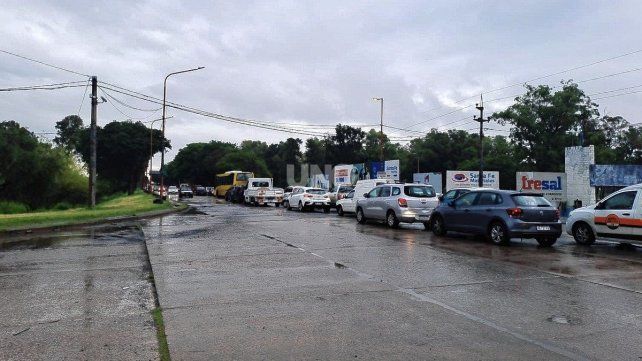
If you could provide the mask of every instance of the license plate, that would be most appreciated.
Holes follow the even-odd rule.
[[[430,220],[430,217],[428,216],[417,216],[416,219],[420,221],[426,221]]]
[[[550,226],[538,226],[536,227],[538,231],[550,231]]]

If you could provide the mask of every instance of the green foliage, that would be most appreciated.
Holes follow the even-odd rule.
[[[516,151],[515,155],[525,169],[536,171],[564,171],[564,147],[579,145],[579,137],[577,133],[587,133],[590,129],[595,127],[595,119],[598,115],[597,104],[593,103],[577,85],[570,82],[564,82],[561,91],[553,92],[549,86],[542,85],[537,87],[526,85],[527,93],[517,98],[515,104],[503,111],[494,113],[491,118],[503,125],[508,124],[513,126],[510,136]]]
[[[50,206],[61,200],[82,203],[87,186],[83,186],[79,194],[75,194],[79,189],[79,184],[83,182],[83,177],[80,171],[76,166],[70,153],[60,148],[53,148],[48,144],[40,142],[35,135],[14,121],[0,123],[0,164],[4,164],[0,172],[0,195],[1,199],[24,203],[33,209]],[[70,194],[75,198],[69,199]]]
[[[70,115],[57,122],[55,127],[57,131],[57,135],[54,139],[54,143],[59,146],[71,151],[75,150],[75,148],[79,140],[80,133],[83,128],[83,120],[79,116],[75,115]]]
[[[242,150],[229,153],[222,157],[216,164],[217,169],[234,170],[252,171],[256,177],[272,177],[272,174],[268,168],[265,160],[257,156],[254,152],[246,150]]]
[[[26,204],[18,202],[12,201],[8,201],[0,200],[0,214],[15,214],[26,213],[30,211],[29,207]]]
[[[109,184],[103,187],[109,192],[127,192],[132,195],[145,174],[150,155],[150,129],[140,122],[133,122],[129,121],[119,122],[114,121],[101,128],[97,128],[97,178]],[[89,137],[89,128],[84,128],[79,136],[75,148],[85,162],[89,163],[90,158]],[[160,130],[151,130],[152,145],[151,153],[161,152],[163,146],[171,148],[168,140],[164,139]]]

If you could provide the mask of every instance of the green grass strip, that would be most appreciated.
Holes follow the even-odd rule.
[[[167,339],[165,332],[164,319],[163,321],[162,309],[158,307],[151,311],[157,331],[156,334],[159,347],[159,355],[161,361],[171,361]]]
[[[65,210],[51,210],[36,212],[13,214],[0,214],[0,230],[17,229],[33,227],[41,227],[70,225],[113,217],[122,216],[134,216],[153,211],[159,211],[171,208],[172,206],[168,201],[161,204],[154,204],[152,195],[140,192],[129,196],[123,195],[115,197],[100,203],[93,209],[82,207]]]

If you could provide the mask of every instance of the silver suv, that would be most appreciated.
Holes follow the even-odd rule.
[[[394,228],[398,226],[400,222],[411,223],[418,222],[422,222],[427,229],[429,229],[431,212],[438,206],[438,199],[435,191],[433,187],[429,185],[406,183],[408,184],[385,184],[375,187],[362,198],[357,201],[356,210],[356,215],[358,223],[364,223],[368,220],[374,220],[385,221],[389,227]]]

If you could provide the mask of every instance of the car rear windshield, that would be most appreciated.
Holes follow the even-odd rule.
[[[414,197],[435,197],[436,194],[433,188],[429,186],[423,186],[417,185],[419,186],[406,186],[404,187],[404,191],[407,196]]]
[[[344,193],[348,192],[354,189],[354,187],[350,186],[340,186],[337,192]]]
[[[307,192],[305,193],[314,194],[319,194],[317,195],[325,194],[326,192],[325,190],[321,189],[310,189],[305,191]]]
[[[265,182],[252,182],[252,186],[255,187],[269,187],[269,182],[263,181]]]
[[[552,206],[550,202],[542,195],[520,195],[519,194],[511,196],[517,206],[532,207],[548,207]]]

